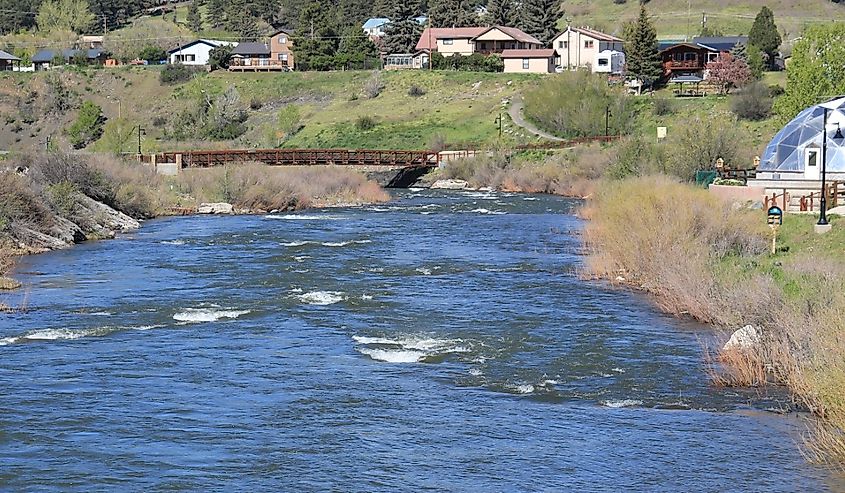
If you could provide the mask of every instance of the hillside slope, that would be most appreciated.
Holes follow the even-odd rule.
[[[845,5],[835,3],[829,0],[697,0],[693,2],[686,0],[652,0],[647,3],[648,12],[654,17],[659,37],[663,39],[682,39],[688,34],[695,35],[701,30],[702,16],[706,17],[708,26],[721,31],[725,34],[748,34],[754,17],[765,4],[774,11],[776,22],[785,40],[791,40],[799,36],[807,24],[836,20],[845,21]],[[560,22],[563,27],[569,22],[575,25],[588,25],[617,35],[621,34],[623,23],[635,19],[639,10],[639,3],[631,0],[618,4],[611,0],[565,0],[563,4],[564,14]]]
[[[458,72],[384,72],[381,76],[383,89],[377,97],[367,98],[362,88],[373,74],[369,72],[328,72],[240,74],[224,72],[200,75],[181,85],[162,85],[159,81],[160,67],[122,67],[117,69],[70,69],[49,73],[0,75],[0,116],[6,124],[0,129],[0,150],[23,150],[45,146],[48,135],[53,143],[67,142],[64,131],[76,118],[76,108],[82,101],[89,100],[101,106],[107,120],[103,137],[89,146],[88,150],[134,152],[137,148],[137,125],[144,127],[143,151],[195,148],[272,147],[425,148],[437,143],[470,146],[493,143],[499,138],[495,119],[505,101],[539,80],[540,76]],[[212,101],[230,87],[235,87],[248,116],[246,133],[234,140],[213,142],[198,135],[169,140],[166,135],[186,112]],[[537,139],[506,127],[503,137],[506,141],[524,143]],[[56,100],[67,101],[71,108],[66,111],[55,111]],[[66,90],[66,95],[58,89],[57,79]],[[408,92],[413,85],[419,89],[412,95]]]

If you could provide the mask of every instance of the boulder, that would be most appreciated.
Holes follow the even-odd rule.
[[[723,350],[737,349],[742,350],[746,350],[753,349],[759,346],[762,334],[758,329],[751,325],[747,325],[733,332],[730,338],[724,346]]]
[[[447,179],[442,180],[438,180],[433,183],[430,188],[434,189],[457,190],[464,190],[469,188],[468,184],[465,180]]]
[[[203,203],[198,206],[197,213],[200,214],[234,214],[234,208],[232,204],[226,203]]]

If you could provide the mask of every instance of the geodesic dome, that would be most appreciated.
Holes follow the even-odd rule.
[[[845,173],[845,139],[836,141],[833,137],[839,124],[845,135],[845,97],[840,97],[827,102],[807,108],[802,111],[779,132],[773,138],[764,151],[758,170],[769,172],[804,172],[805,168],[807,149],[820,149],[822,145],[822,131],[824,115],[824,109],[828,108],[827,137],[827,172]]]

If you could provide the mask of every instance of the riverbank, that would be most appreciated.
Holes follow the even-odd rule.
[[[291,211],[314,207],[330,207],[379,203],[389,200],[389,196],[379,185],[354,171],[335,168],[273,168],[256,164],[208,169],[187,170],[175,177],[162,177],[139,163],[104,155],[73,155],[60,152],[20,156],[5,162],[0,172],[0,290],[19,288],[19,284],[7,277],[12,270],[15,256],[65,248],[82,241],[111,238],[116,234],[137,229],[141,220],[202,210],[205,203],[208,213],[228,213],[261,214],[273,211]]]
[[[839,257],[845,234],[834,227],[835,233],[819,237],[812,232],[812,218],[788,215],[780,232],[778,254],[769,254],[770,231],[760,210],[743,210],[719,201],[706,192],[664,177],[648,177],[606,183],[582,211],[588,220],[583,241],[589,252],[585,275],[635,287],[652,295],[656,305],[669,314],[692,317],[725,330],[725,342],[732,331],[750,325],[742,342],[709,348],[713,358],[709,363],[715,385],[746,386],[787,385],[797,401],[820,418],[811,425],[806,450],[814,460],[840,466],[845,460],[845,343],[841,336],[845,310],[845,295],[840,288],[845,279],[845,265]]]

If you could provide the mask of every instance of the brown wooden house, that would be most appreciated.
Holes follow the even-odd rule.
[[[294,69],[293,43],[289,34],[285,31],[278,31],[271,36],[267,42],[246,42],[238,44],[233,50],[229,67],[229,71],[289,71]]]

